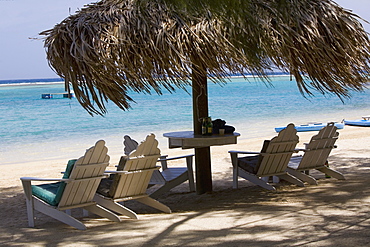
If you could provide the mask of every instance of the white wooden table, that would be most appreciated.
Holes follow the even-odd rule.
[[[231,134],[223,134],[225,135],[214,134],[210,136],[194,135],[194,131],[181,131],[175,132],[164,133],[163,136],[169,138],[169,148],[180,148],[184,149],[195,148],[195,153],[197,156],[197,151],[205,148],[209,148],[212,146],[220,146],[224,145],[237,144],[237,139],[240,135],[239,133],[235,132]],[[210,157],[203,157],[203,162],[195,162],[196,179],[196,183],[197,193],[200,194],[212,187],[211,168],[211,162]]]
[[[169,138],[169,148],[181,148],[185,149],[192,148],[199,148],[204,147],[217,146],[233,144],[237,144],[237,138],[241,135],[235,132],[231,134],[223,134],[225,135],[214,134],[210,136],[194,135],[194,131],[181,131],[175,132],[164,133],[163,136]]]

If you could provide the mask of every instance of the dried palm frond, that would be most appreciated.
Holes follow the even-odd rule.
[[[52,29],[40,33],[46,36],[45,43],[49,64],[59,76],[65,79],[67,89],[72,86],[76,97],[84,108],[90,113],[102,114],[106,112],[105,103],[110,100],[123,110],[128,109],[133,99],[128,96],[129,91],[149,93],[153,90],[160,95],[163,89],[173,92],[178,88],[183,89],[190,84],[192,73],[206,69],[210,79],[217,83],[223,83],[230,73],[252,74],[267,78],[267,73],[274,67],[290,73],[295,76],[300,92],[310,94],[313,88],[322,93],[328,92],[347,97],[349,89],[362,90],[367,80],[370,44],[367,34],[359,22],[359,17],[329,0],[104,0],[85,7],[75,14],[68,17]]]

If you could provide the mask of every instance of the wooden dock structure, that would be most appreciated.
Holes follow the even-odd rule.
[[[72,93],[45,93],[47,94],[42,94],[41,97],[43,99],[53,99],[56,95],[60,96],[59,95],[63,96],[61,98],[72,98],[74,97],[74,94]],[[56,98],[58,98],[60,98],[60,97],[57,97]]]

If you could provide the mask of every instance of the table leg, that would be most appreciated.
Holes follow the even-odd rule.
[[[196,190],[197,194],[203,194],[207,192],[212,192],[212,181],[211,166],[211,162],[210,147],[204,147],[202,148],[195,148],[195,154],[196,186]]]

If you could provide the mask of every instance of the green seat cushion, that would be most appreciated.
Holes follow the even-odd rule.
[[[57,193],[59,189],[61,186],[62,182],[58,182],[54,183],[37,185],[32,185],[32,194],[38,198],[44,201],[53,206],[59,205],[58,204],[61,198],[56,198]]]
[[[59,203],[63,194],[66,184],[65,182],[58,182],[54,183],[45,184],[37,185],[32,185],[32,194],[42,200],[53,206],[57,206]],[[65,171],[63,177],[64,179],[68,179],[70,175],[74,165],[76,161],[76,159],[72,160],[69,160]]]
[[[63,176],[64,179],[68,179],[70,176],[72,170],[76,161],[77,161],[77,159],[73,159],[68,161],[66,169]]]

